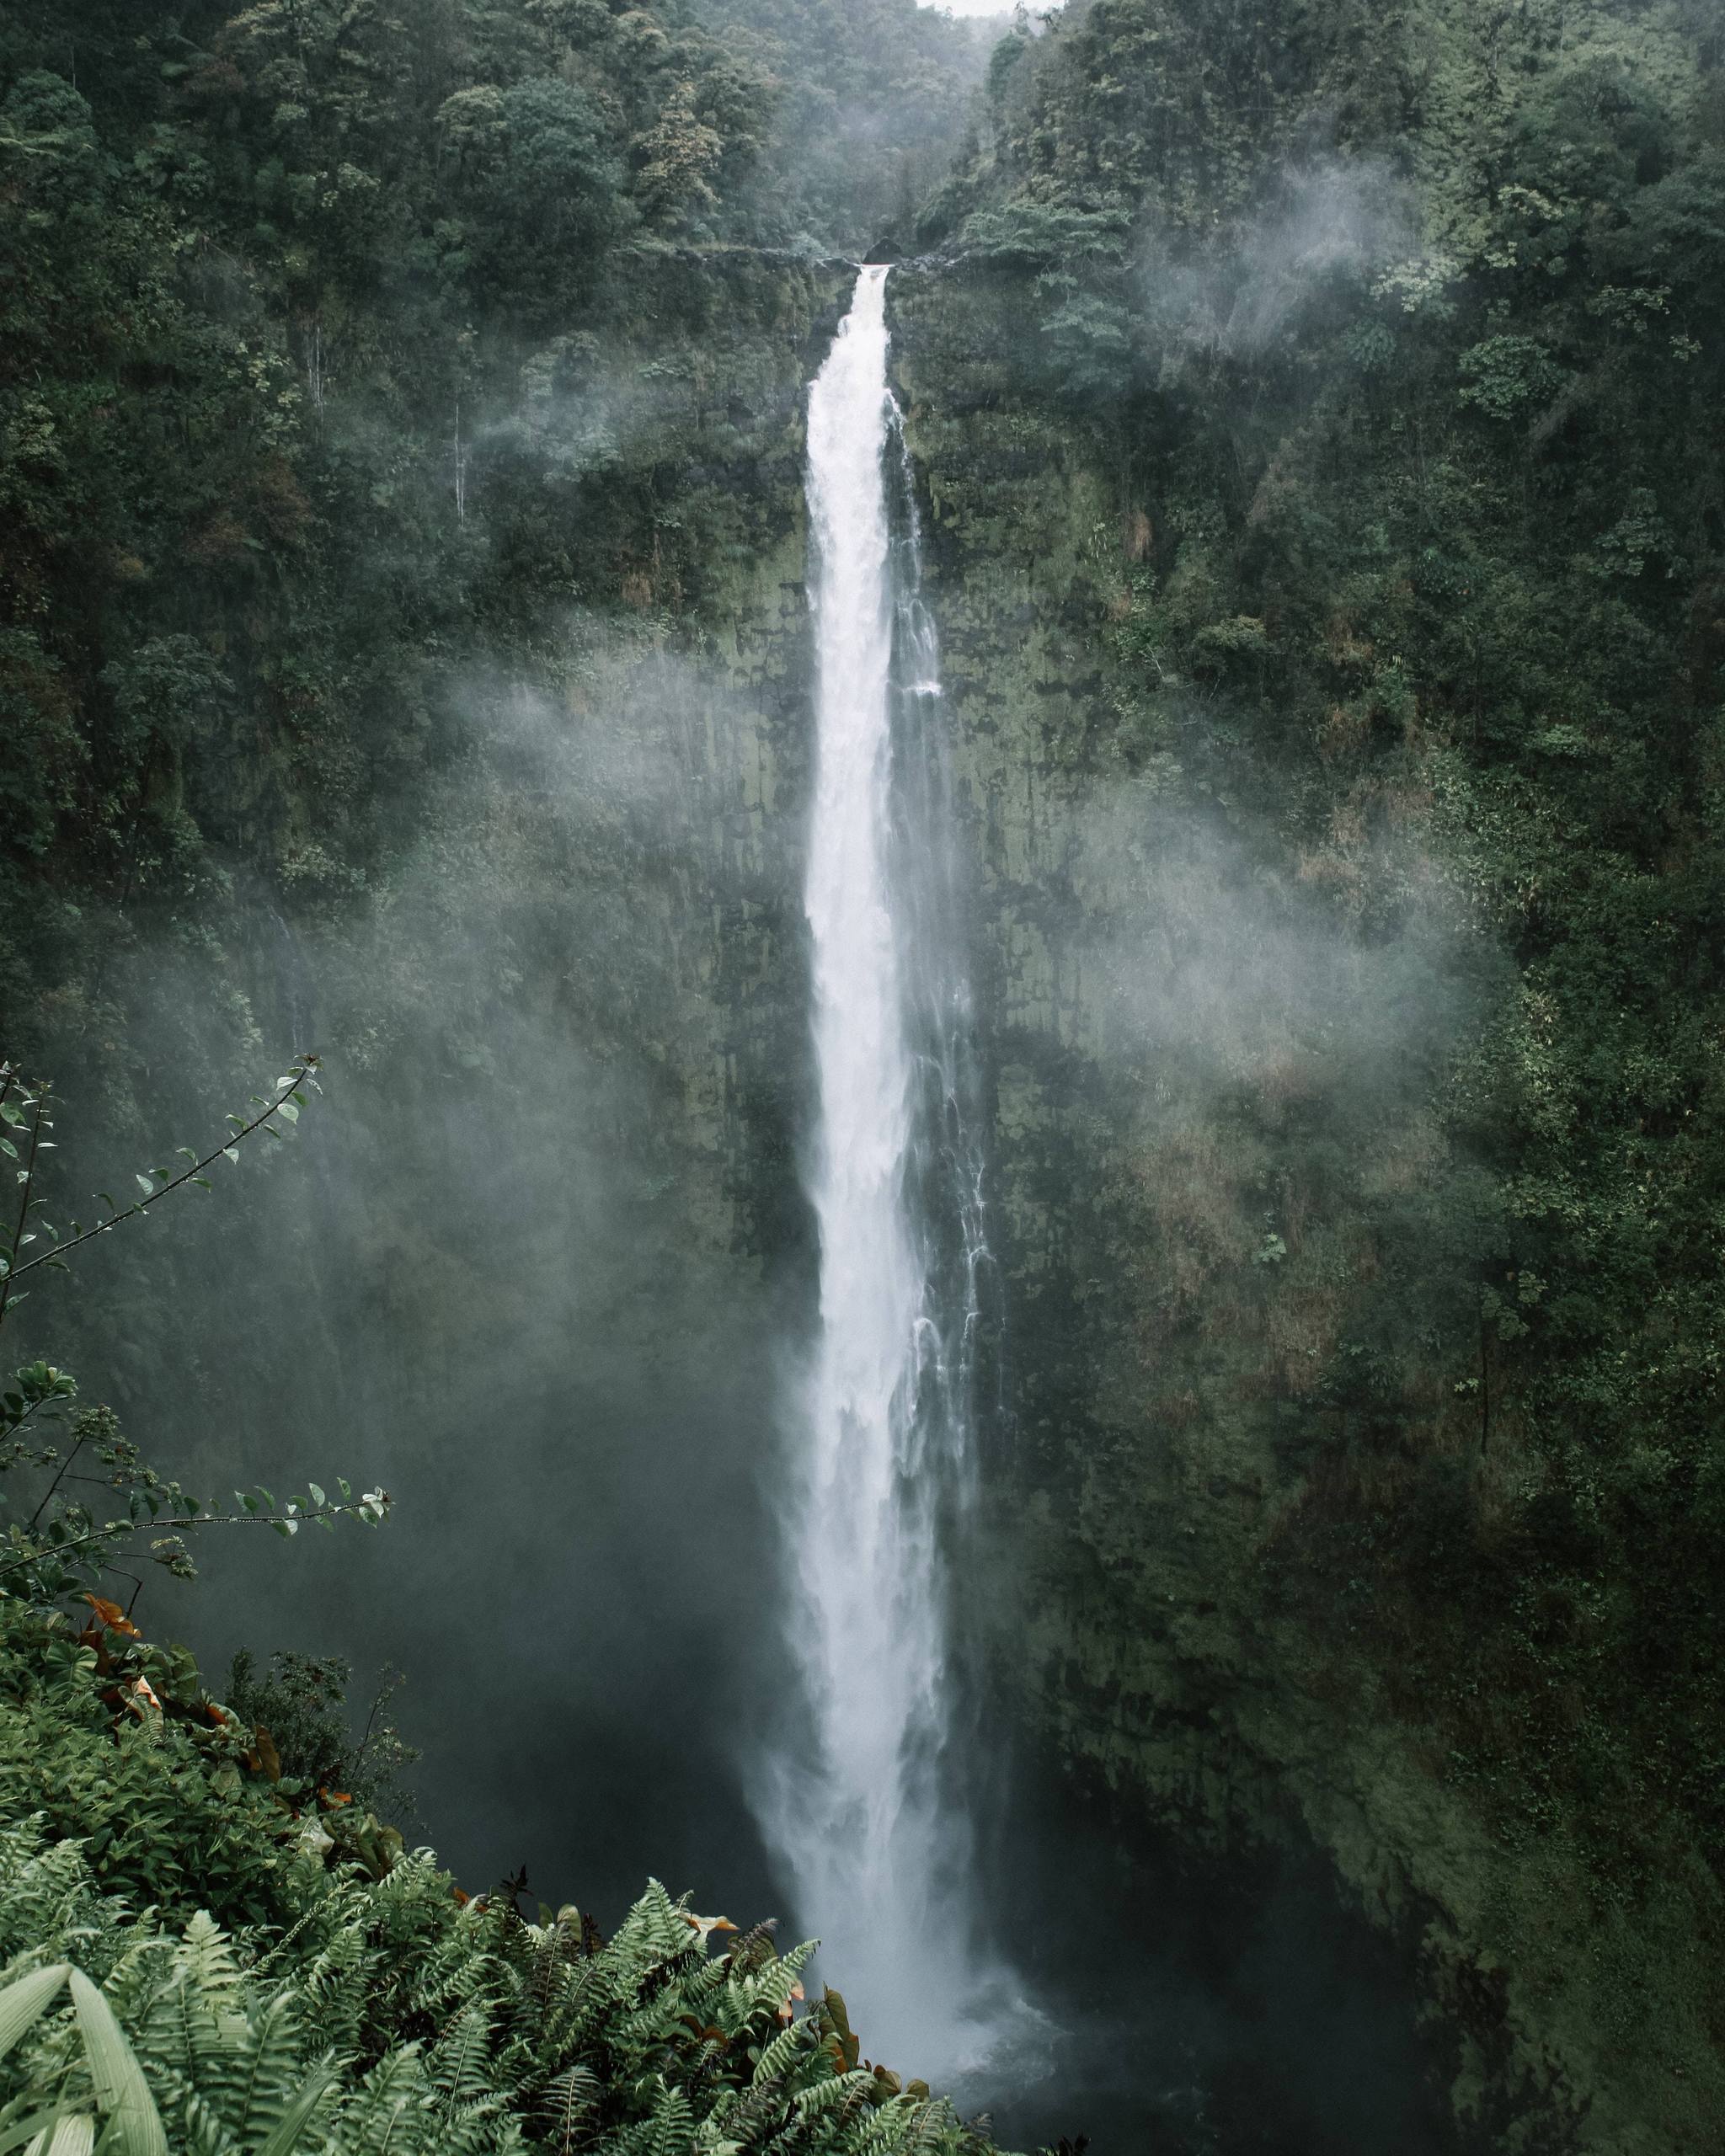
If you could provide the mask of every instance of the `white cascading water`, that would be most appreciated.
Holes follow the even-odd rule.
[[[947,1754],[953,1731],[944,1540],[964,1509],[973,1468],[972,1384],[983,1259],[980,1167],[961,1097],[966,1006],[952,915],[943,791],[922,715],[938,695],[938,652],[919,600],[914,515],[895,547],[890,484],[905,472],[888,454],[897,419],[887,380],[886,270],[869,266],[809,398],[807,472],[817,659],[817,768],[804,896],[811,942],[819,1125],[808,1185],[820,1235],[820,1339],[798,1407],[785,1523],[793,1568],[792,1641],[805,1718],[772,1762],[762,1790],[763,1823],[785,1866],[801,1924],[822,1937],[821,1971],[842,1990],[866,2055],[911,2074],[960,2081],[983,2067],[999,2029],[1001,1983],[978,1948],[972,1902],[972,1837]]]

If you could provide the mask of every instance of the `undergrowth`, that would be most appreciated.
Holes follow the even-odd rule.
[[[290,1774],[271,1741],[206,1692],[189,1656],[144,1644],[114,1606],[93,1599],[90,1623],[0,1604],[0,2147],[66,2156],[236,2156],[469,2155],[536,2146],[621,2156],[722,2156],[751,2149],[786,2156],[981,2156],[988,2138],[927,2090],[863,2059],[839,1993],[805,2002],[800,1976],[813,1947],[779,1954],[771,1931],[697,1916],[654,1881],[608,1940],[577,1907],[522,1914],[516,1882],[470,1899],[425,1849],[412,1852],[350,1796]]]

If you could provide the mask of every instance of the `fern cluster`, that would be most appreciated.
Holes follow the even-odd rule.
[[[836,1999],[797,2014],[807,1946],[780,1956],[763,1928],[713,1953],[722,1927],[695,1917],[654,1882],[607,1943],[572,1908],[545,1924],[524,1922],[506,1897],[464,1905],[428,1852],[402,1859],[380,1880],[353,1866],[327,1876],[296,1924],[229,1935],[203,1912],[175,1929],[101,1888],[78,1843],[49,1840],[40,1818],[0,1828],[0,2146],[84,2156],[98,2144],[114,2156],[480,2156],[535,2146],[607,2156],[724,2156],[755,2149],[783,2156],[980,2156],[987,2143],[941,2100],[860,2064]]]

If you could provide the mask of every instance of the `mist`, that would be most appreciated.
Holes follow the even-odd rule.
[[[1418,198],[1405,177],[1386,158],[1363,157],[1287,164],[1274,174],[1253,213],[1221,227],[1214,241],[1175,248],[1162,234],[1150,236],[1140,248],[1131,274],[1135,300],[1151,336],[1165,344],[1165,365],[1206,358],[1247,359],[1263,355],[1338,280],[1356,287],[1417,251],[1419,230]]]
[[[1153,1061],[1160,1082],[1185,1081],[1207,1094],[1268,1082],[1346,1102],[1349,1113],[1427,1100],[1433,1076],[1461,1040],[1476,1000],[1470,977],[1495,966],[1452,879],[1411,836],[1380,844],[1379,873],[1398,888],[1394,908],[1361,925],[1337,899],[1327,862],[1287,863],[1263,836],[1157,792],[1109,802],[1087,817],[1071,867],[1071,891],[1097,928],[1078,944],[1079,962],[1099,974],[1106,1059],[1124,1069]]]
[[[314,907],[286,918],[261,891],[238,889],[225,938],[241,969],[214,972],[199,950],[149,945],[109,985],[132,1018],[147,1080],[151,1157],[210,1127],[207,1071],[243,1061],[264,1082],[299,1049],[320,1053],[324,1093],[278,1159],[246,1160],[203,1207],[145,1227],[146,1249],[100,1245],[75,1289],[31,1311],[142,1445],[206,1497],[239,1483],[382,1485],[398,1508],[380,1534],[270,1548],[206,1537],[195,1588],[152,1577],[140,1616],[193,1642],[216,1674],[239,1643],[351,1657],[358,1701],[386,1661],[409,1673],[399,1716],[425,1756],[414,1780],[441,1854],[473,1892],[525,1863],[536,1890],[616,1917],[651,1872],[753,1915],[770,1912],[767,1882],[738,1777],[778,1659],[761,1486],[772,1472],[776,1358],[804,1320],[805,1289],[785,1273],[798,1230],[761,1214],[739,1145],[784,1143],[798,1037],[770,979],[783,896],[764,859],[744,745],[760,711],[669,656],[572,622],[585,683],[576,709],[506,680],[474,680],[463,699],[475,749],[429,804],[358,929]],[[130,1165],[92,1159],[74,1091],[67,1107],[68,1173],[103,1183]]]

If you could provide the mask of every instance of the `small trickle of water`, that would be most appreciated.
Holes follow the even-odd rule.
[[[909,2074],[959,2084],[985,2073],[1010,2025],[1017,2048],[1033,2019],[984,1948],[974,1899],[974,1839],[951,1755],[954,1711],[944,1544],[962,1520],[974,1472],[974,1396],[985,1249],[980,1154],[967,1122],[963,1059],[969,1007],[953,942],[943,791],[919,719],[901,719],[896,769],[894,712],[929,708],[939,696],[938,649],[919,597],[915,522],[895,551],[907,563],[895,579],[888,451],[896,418],[888,385],[884,268],[868,267],[809,398],[807,496],[813,542],[818,683],[816,782],[804,894],[813,956],[813,1033],[819,1090],[818,1144],[809,1182],[820,1251],[820,1340],[798,1401],[785,1524],[793,1572],[791,1639],[806,1712],[772,1763],[761,1794],[762,1822],[783,1863],[800,1923],[822,1936],[821,1970],[844,1993],[866,2054]]]

